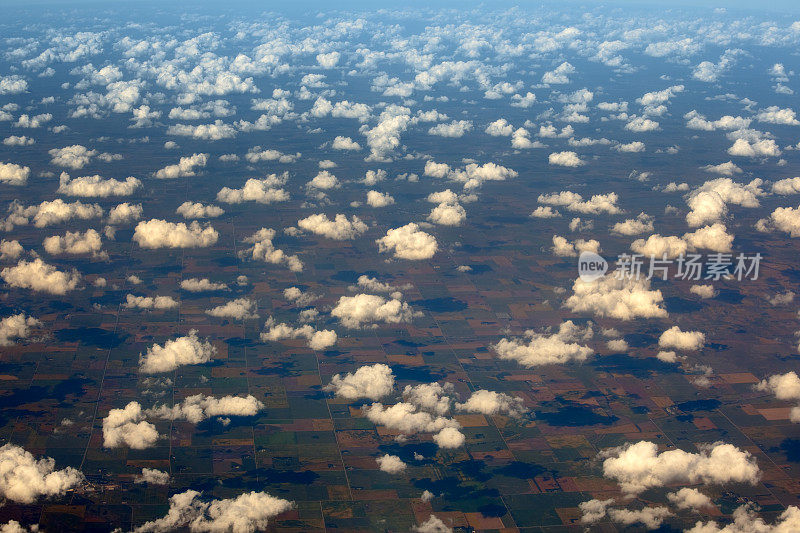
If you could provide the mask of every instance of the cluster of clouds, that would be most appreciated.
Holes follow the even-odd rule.
[[[489,416],[503,415],[511,417],[523,417],[528,411],[521,398],[488,390],[473,391],[466,401],[460,402],[452,384],[436,382],[405,386],[401,392],[402,400],[389,406],[377,401],[395,395],[396,378],[388,365],[380,363],[360,367],[354,372],[334,375],[324,390],[331,392],[337,397],[351,402],[363,399],[372,400],[371,404],[362,406],[362,412],[368,420],[398,433],[401,439],[411,435],[430,434],[433,441],[441,448],[458,448],[464,444],[465,437],[457,420],[449,416],[454,412],[483,414]],[[402,462],[389,456],[378,459],[381,469],[391,473],[398,473],[406,469]]]
[[[148,374],[170,372],[182,366],[208,363],[216,353],[216,349],[210,342],[199,339],[196,330],[190,330],[188,335],[169,340],[163,345],[154,344],[144,355],[140,356],[139,367],[140,372]]]

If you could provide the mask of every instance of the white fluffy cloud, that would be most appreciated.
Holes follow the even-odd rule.
[[[487,390],[477,390],[463,403],[456,403],[455,408],[460,411],[466,412],[477,413],[492,416],[500,414],[505,414],[509,416],[516,417],[521,416],[527,412],[527,408],[524,407],[522,399],[505,394]]]
[[[360,145],[349,137],[341,136],[336,136],[334,140],[331,145],[331,148],[335,150],[350,151],[356,151],[361,149]]]
[[[51,149],[47,152],[51,155],[51,163],[54,165],[70,168],[74,170],[81,169],[89,163],[92,157],[97,156],[97,151],[89,149],[81,145],[73,145],[58,149]]]
[[[102,242],[99,233],[93,229],[89,229],[84,233],[67,231],[64,236],[51,236],[44,239],[43,246],[46,252],[52,255],[68,254],[75,255],[92,254],[92,257],[107,258],[107,253],[101,252],[102,246]]]
[[[31,504],[41,497],[61,496],[84,481],[84,475],[79,471],[71,467],[60,470],[55,469],[55,460],[45,457],[37,460],[32,454],[19,446],[9,443],[0,447],[0,495],[5,499],[24,504]]]
[[[590,348],[579,343],[592,338],[593,332],[590,326],[582,328],[571,321],[566,321],[560,325],[558,331],[553,333],[539,333],[533,330],[526,330],[525,339],[513,338],[504,338],[491,347],[501,359],[514,360],[523,366],[530,367],[552,364],[563,364],[572,361],[584,361],[595,352]]]
[[[383,364],[377,364],[369,366],[362,366],[353,373],[339,374],[333,376],[330,383],[324,387],[324,390],[333,392],[335,396],[349,400],[365,399],[378,400],[393,393],[395,379],[390,366]]]
[[[705,523],[698,521],[693,528],[686,530],[686,533],[788,533],[800,530],[800,508],[790,505],[778,516],[775,524],[768,524],[762,518],[758,517],[752,507],[747,505],[741,505],[732,514],[733,522],[723,526],[714,521]]]
[[[261,341],[279,341],[285,339],[305,338],[308,342],[308,348],[319,351],[324,350],[336,344],[338,336],[334,330],[318,330],[307,324],[296,328],[284,323],[276,323],[273,317],[269,317],[265,325],[268,329],[260,335]]]
[[[457,448],[464,444],[464,436],[459,430],[461,425],[453,419],[434,415],[420,409],[416,405],[405,402],[401,402],[388,407],[380,403],[374,403],[369,406],[365,406],[362,411],[371,422],[385,426],[391,430],[397,431],[405,435],[412,435],[420,433],[435,433],[433,439],[440,448]]]
[[[631,495],[635,495],[649,488],[660,487],[673,484],[706,484],[721,485],[733,482],[755,484],[760,476],[759,467],[750,453],[730,444],[718,442],[714,444],[701,447],[699,453],[686,452],[679,449],[670,450],[659,453],[657,443],[641,441],[634,444],[629,444],[601,452],[604,476],[617,481],[624,492]]]
[[[113,448],[127,446],[133,449],[144,449],[152,447],[158,439],[159,435],[154,425],[144,419],[145,415],[139,403],[131,400],[123,409],[111,409],[108,414],[102,421],[102,425],[104,441],[104,447]]]
[[[398,474],[406,470],[407,466],[398,456],[386,454],[377,458],[376,461],[381,471],[392,474]]]
[[[11,229],[16,225],[26,225],[33,221],[34,225],[39,228],[66,222],[73,219],[85,220],[102,217],[103,209],[97,204],[86,204],[79,201],[68,203],[59,198],[51,201],[44,201],[37,206],[26,207],[14,200],[8,208],[9,214],[4,222],[7,230]]]
[[[67,173],[62,173],[59,180],[59,184],[58,193],[70,196],[89,197],[127,196],[131,195],[142,186],[141,181],[134,177],[129,177],[122,181],[114,179],[105,179],[98,175],[86,176],[71,179]]]
[[[169,485],[170,477],[169,473],[157,469],[145,468],[142,469],[141,474],[137,476],[134,480],[135,483],[139,483],[155,485]]]
[[[359,294],[352,296],[341,296],[336,305],[331,311],[331,315],[339,319],[344,326],[351,328],[359,328],[365,325],[374,324],[378,322],[393,323],[410,322],[413,318],[422,314],[413,310],[408,303],[396,298],[387,299],[381,296],[368,294]]]
[[[158,219],[152,219],[145,222],[139,222],[134,230],[133,240],[143,248],[149,249],[168,248],[198,248],[214,246],[219,237],[218,232],[211,226],[201,227],[199,223],[195,221],[188,225],[184,223],[173,223]]]
[[[125,224],[140,219],[143,211],[141,204],[131,204],[126,202],[117,205],[109,211],[108,218],[108,224]]]
[[[245,257],[249,255],[253,259],[262,261],[273,264],[285,264],[292,272],[299,272],[303,270],[303,264],[296,255],[287,255],[280,249],[276,249],[272,241],[276,234],[275,230],[267,228],[262,228],[251,236],[247,238],[244,242],[254,244],[252,248],[240,252],[241,256]]]
[[[672,348],[685,351],[696,351],[703,347],[705,340],[705,334],[699,331],[682,331],[678,326],[674,326],[663,332],[659,338],[658,344],[662,348]]]
[[[208,205],[197,202],[186,201],[179,206],[176,210],[176,213],[181,215],[187,219],[210,218],[215,218],[220,216],[226,212],[223,209],[217,206],[209,204]]]
[[[135,308],[144,309],[158,309],[156,310],[171,309],[176,307],[180,304],[176,300],[169,296],[158,296],[152,297],[136,296],[132,294],[128,294],[126,297],[126,301],[124,307],[131,309]]]
[[[59,271],[53,266],[43,262],[39,257],[29,262],[22,259],[16,266],[4,268],[0,273],[0,277],[11,287],[24,288],[39,292],[44,292],[57,295],[63,295],[68,292],[76,289],[81,280],[80,274],[74,269],[69,272]]]
[[[381,208],[395,203],[395,199],[387,193],[383,193],[373,190],[367,191],[367,199],[366,201],[369,206],[376,208]]]
[[[562,152],[557,152],[549,154],[548,160],[550,165],[569,167],[578,167],[585,164],[574,151],[564,151]]]
[[[197,330],[191,330],[188,335],[167,341],[163,346],[156,344],[149,348],[145,355],[140,356],[139,367],[140,372],[147,374],[167,372],[173,371],[181,366],[188,365],[202,364],[210,361],[216,353],[216,348],[207,341],[201,341],[197,336]]]
[[[380,253],[392,252],[395,257],[400,259],[415,260],[420,260],[429,259],[434,256],[438,248],[438,244],[434,236],[420,230],[418,224],[414,223],[410,223],[406,225],[398,228],[388,230],[385,236],[376,240]]]
[[[186,529],[198,533],[217,533],[230,531],[234,533],[251,533],[264,530],[272,518],[293,508],[292,502],[272,496],[264,492],[254,492],[244,493],[235,498],[205,502],[199,499],[200,493],[192,489],[169,497],[169,511],[164,517],[145,523],[135,529],[133,533],[164,533],[181,529]]]
[[[184,124],[176,124],[168,127],[167,134],[171,135],[192,137],[196,139],[209,140],[213,141],[235,137],[236,133],[236,129],[229,124],[224,123],[220,120],[216,120],[214,123],[194,125]]]
[[[206,166],[208,159],[208,154],[202,153],[196,153],[191,156],[181,157],[177,164],[169,165],[161,169],[154,173],[154,177],[161,179],[177,179],[175,178],[194,176],[196,173],[196,169],[201,168]]]
[[[0,182],[1,182],[13,185],[25,185],[30,174],[30,168],[26,166],[22,166],[17,164],[0,162]]]
[[[368,228],[366,224],[357,217],[353,215],[349,221],[347,216],[342,214],[336,214],[333,220],[329,219],[326,214],[314,214],[298,221],[298,226],[303,230],[335,240],[351,240],[356,238],[366,232]]]
[[[15,341],[28,338],[30,333],[31,328],[42,324],[40,321],[23,313],[18,314],[5,317],[0,321],[0,346],[10,346],[15,344]]]
[[[798,208],[786,207],[780,207],[775,209],[768,218],[759,220],[756,225],[756,229],[763,232],[767,232],[777,230],[788,233],[792,237],[800,237],[800,205]]]
[[[238,320],[245,320],[259,317],[256,311],[257,309],[257,302],[246,298],[238,298],[219,306],[213,308],[206,311],[208,315],[219,318],[230,318]]]
[[[441,123],[428,129],[428,133],[431,135],[454,138],[460,138],[468,132],[472,130],[473,126],[472,122],[467,120],[459,120],[448,123]]]
[[[491,162],[480,165],[476,163],[469,163],[462,169],[451,168],[450,166],[444,163],[438,163],[428,160],[425,165],[424,170],[424,175],[439,178],[448,179],[462,184],[465,189],[473,189],[479,187],[486,181],[502,181],[517,177],[518,173],[512,169]]]
[[[552,240],[553,244],[552,250],[554,255],[562,257],[574,257],[585,251],[597,253],[600,251],[600,245],[598,241],[594,240],[589,240],[579,239],[572,243],[565,238],[557,235],[554,235]]]
[[[543,194],[538,197],[537,201],[542,204],[557,206],[564,206],[567,210],[587,214],[597,214],[601,213],[616,214],[622,213],[622,210],[616,205],[620,197],[616,193],[598,194],[594,195],[588,200],[584,200],[582,195],[569,191],[562,191],[557,193]]]
[[[191,292],[218,291],[228,289],[228,285],[224,283],[211,282],[209,279],[205,278],[200,279],[198,278],[191,278],[182,280],[180,285],[181,289]]]
[[[631,320],[635,318],[667,317],[667,312],[661,305],[663,301],[663,296],[660,290],[650,290],[650,281],[646,279],[638,280],[625,277],[618,278],[612,274],[592,282],[585,282],[577,278],[573,285],[573,294],[566,300],[565,305],[575,313],[592,313],[600,317],[610,317],[622,320]]]
[[[616,223],[611,229],[612,232],[617,234],[631,236],[653,231],[653,218],[643,212],[634,219],[627,219],[623,222]]]
[[[249,395],[242,397],[228,395],[220,398],[198,394],[187,397],[182,402],[174,404],[171,408],[164,405],[148,410],[146,415],[171,420],[185,420],[197,424],[206,419],[218,416],[254,416],[264,408],[264,404],[253,396]]]
[[[242,189],[232,189],[224,186],[217,194],[217,200],[224,203],[237,204],[247,201],[253,201],[263,204],[268,204],[285,201],[289,200],[289,194],[285,189],[281,188],[286,182],[289,175],[285,173],[281,175],[272,174],[263,179],[249,178]]]

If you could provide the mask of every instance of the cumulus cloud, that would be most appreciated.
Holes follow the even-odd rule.
[[[684,487],[673,493],[668,493],[667,498],[679,509],[701,510],[704,508],[713,507],[713,504],[710,498],[698,490],[693,488]]]
[[[145,415],[140,404],[135,401],[131,401],[122,409],[111,409],[108,414],[102,421],[102,428],[104,441],[103,446],[107,448],[113,448],[125,446],[135,449],[144,449],[152,447],[158,439],[159,435],[154,425],[145,420]]]
[[[795,126],[800,125],[800,121],[797,120],[795,111],[791,109],[787,108],[782,109],[777,106],[770,106],[762,110],[756,115],[756,119],[760,122],[783,125]]]
[[[155,309],[160,310],[176,308],[179,304],[176,300],[169,296],[158,296],[152,297],[136,296],[132,294],[128,294],[126,297],[126,301],[124,307],[131,309],[135,308],[144,309]]]
[[[645,279],[638,280],[627,277],[619,277],[610,275],[592,282],[586,282],[580,279],[576,279],[573,285],[573,294],[565,302],[565,306],[577,313],[591,313],[601,317],[609,317],[627,321],[636,318],[644,318],[667,317],[667,312],[661,305],[663,301],[663,296],[660,290],[651,290],[649,280]]]
[[[303,230],[335,240],[352,240],[365,233],[369,227],[357,217],[353,215],[349,221],[347,216],[342,214],[336,214],[333,220],[329,219],[326,214],[315,214],[298,221],[298,226]]]
[[[247,180],[243,188],[239,189],[232,189],[224,186],[217,194],[217,200],[224,203],[236,204],[248,201],[253,201],[263,204],[268,204],[285,201],[289,200],[289,194],[285,189],[281,188],[286,182],[289,174],[285,173],[281,175],[271,174],[262,179],[251,178]]]
[[[331,148],[335,150],[348,151],[356,151],[361,149],[360,145],[349,137],[341,136],[336,136],[334,140],[331,145]]]
[[[564,151],[562,152],[557,152],[549,154],[548,160],[550,165],[569,167],[578,167],[585,164],[574,151]]]
[[[385,455],[376,459],[376,461],[381,471],[392,474],[398,474],[406,470],[407,466],[398,456],[386,454]]]
[[[703,347],[705,340],[705,334],[699,331],[682,331],[678,326],[674,326],[663,332],[659,338],[658,344],[662,348],[672,348],[685,351],[696,351]]]
[[[772,192],[781,195],[787,195],[800,193],[800,177],[795,177],[793,178],[787,178],[776,181],[772,186]]]
[[[209,204],[207,205],[197,202],[186,201],[179,206],[176,210],[176,213],[181,215],[187,219],[210,218],[215,218],[220,216],[226,212],[224,210],[217,206]]]
[[[522,399],[502,393],[486,390],[477,390],[463,403],[456,403],[455,408],[460,411],[466,412],[477,413],[492,416],[500,414],[505,414],[512,417],[518,417],[524,415],[528,410],[524,407]]]
[[[255,318],[259,316],[256,312],[257,308],[257,302],[245,298],[238,298],[221,305],[205,311],[207,315],[219,318],[230,318],[238,320],[245,320]]]
[[[307,324],[300,327],[296,328],[284,323],[276,323],[273,317],[269,317],[265,325],[267,331],[261,333],[260,337],[262,341],[279,341],[285,339],[305,338],[308,342],[308,348],[319,351],[324,350],[336,344],[338,336],[334,330],[318,330]]]
[[[353,296],[341,296],[336,305],[331,311],[332,316],[339,319],[344,326],[351,328],[359,328],[366,324],[373,325],[378,322],[393,323],[410,322],[414,317],[421,316],[421,312],[415,312],[408,303],[394,297],[387,299],[381,296],[361,293]]]
[[[89,163],[92,157],[97,156],[97,151],[89,149],[81,145],[73,145],[58,149],[51,149],[47,152],[51,155],[51,162],[53,165],[65,167],[75,170],[81,169]]]
[[[275,230],[267,228],[262,228],[251,236],[247,238],[244,242],[253,244],[253,247],[239,252],[242,257],[250,256],[253,260],[258,260],[273,264],[285,264],[292,272],[299,272],[303,270],[303,264],[296,255],[287,255],[280,249],[276,249],[272,241],[276,234]]]
[[[428,134],[443,137],[457,138],[461,137],[473,129],[473,125],[471,121],[465,120],[459,120],[448,123],[441,123],[428,129]]]
[[[5,317],[0,321],[0,346],[10,346],[14,345],[16,341],[28,338],[30,333],[30,329],[41,324],[40,320],[27,316],[23,313],[18,314]]]
[[[60,496],[84,482],[84,475],[79,471],[71,467],[60,470],[55,469],[55,459],[45,457],[37,460],[32,454],[19,446],[9,443],[0,447],[0,495],[5,499],[24,504],[31,504],[41,497],[51,497]]]
[[[80,274],[74,269],[69,272],[59,271],[53,266],[43,262],[39,257],[29,262],[21,259],[16,266],[4,268],[0,273],[0,277],[11,287],[30,289],[36,292],[44,292],[57,295],[63,295],[68,292],[76,289],[81,280]]]
[[[237,533],[250,533],[266,529],[272,518],[293,508],[292,502],[272,496],[264,492],[254,492],[244,493],[235,498],[205,502],[199,499],[200,493],[192,489],[169,497],[169,511],[164,517],[145,523],[135,529],[134,533],[164,533],[181,529],[187,529],[194,532],[205,532],[214,533],[226,531]]]
[[[776,157],[782,154],[774,139],[763,139],[755,141],[750,141],[744,138],[740,138],[735,140],[734,144],[726,151],[729,155],[741,157]]]
[[[127,196],[131,195],[142,186],[141,181],[133,177],[128,177],[125,181],[121,181],[114,179],[105,179],[98,175],[86,176],[71,179],[67,173],[62,173],[59,180],[59,184],[58,193],[70,196],[89,197]]]
[[[12,185],[16,185],[18,186],[25,185],[30,174],[30,168],[26,166],[22,166],[17,164],[0,162],[0,182]]]
[[[428,217],[429,221],[437,224],[451,226],[460,226],[466,218],[466,211],[458,202],[458,196],[448,189],[438,193],[430,194],[427,199],[429,202],[440,203],[431,212]]]
[[[707,299],[712,298],[716,295],[716,291],[712,285],[707,284],[705,285],[692,285],[690,288],[690,292],[698,296],[703,299]]]
[[[140,219],[143,211],[141,204],[131,204],[126,202],[117,205],[109,211],[108,218],[108,224],[125,224]]]
[[[64,236],[51,236],[44,239],[43,246],[46,252],[52,255],[68,254],[75,255],[91,254],[94,258],[108,258],[107,253],[101,251],[102,247],[102,242],[99,233],[93,229],[89,229],[84,233],[67,231]]]
[[[631,236],[653,231],[653,218],[642,211],[635,219],[627,219],[623,222],[617,223],[611,228],[612,232],[617,234]]]
[[[798,208],[786,207],[780,207],[775,209],[768,218],[759,220],[755,226],[757,230],[762,232],[781,231],[788,233],[792,237],[800,237],[800,205]]]
[[[514,360],[523,366],[530,367],[552,364],[563,364],[573,361],[584,361],[595,352],[590,348],[579,343],[592,339],[593,333],[591,326],[583,328],[570,321],[566,321],[560,325],[557,332],[549,333],[540,333],[533,330],[527,330],[523,339],[517,338],[504,338],[491,347],[501,359]]]
[[[534,218],[556,218],[562,216],[558,211],[554,210],[549,206],[539,206],[529,215]]]
[[[585,251],[597,253],[600,251],[600,243],[595,240],[591,240],[577,239],[574,243],[570,242],[565,238],[557,235],[554,235],[552,239],[553,245],[552,250],[554,255],[562,257],[574,257]]]
[[[600,194],[594,195],[588,200],[584,200],[580,194],[569,191],[562,191],[557,193],[543,194],[538,197],[538,202],[542,204],[557,206],[564,206],[567,210],[587,214],[598,214],[602,213],[615,214],[623,213],[622,211],[616,204],[619,199],[617,193]]]
[[[759,207],[760,203],[758,198],[764,195],[764,191],[760,188],[764,180],[756,179],[746,184],[738,183],[729,178],[719,178],[705,182],[687,196],[687,204],[691,211],[686,216],[687,223],[694,228],[719,221],[727,214],[728,204],[751,208]]]
[[[472,189],[480,187],[485,181],[502,181],[517,177],[518,173],[512,169],[491,162],[480,165],[476,163],[469,163],[462,169],[452,168],[448,165],[444,163],[438,163],[428,160],[425,165],[424,170],[425,175],[437,178],[448,179],[462,184],[465,189]]]
[[[174,179],[182,177],[188,177],[196,175],[196,170],[206,166],[208,159],[208,154],[202,153],[196,153],[190,156],[181,157],[177,164],[169,165],[155,172],[154,177],[160,179]]]
[[[376,364],[369,366],[362,366],[353,373],[339,374],[333,376],[330,383],[324,387],[325,391],[333,392],[335,396],[349,400],[355,400],[364,398],[372,400],[379,400],[393,393],[395,378],[390,367],[384,364]]]
[[[363,407],[362,411],[371,422],[382,425],[391,430],[397,431],[405,435],[412,435],[420,433],[434,433],[433,439],[440,448],[457,448],[464,444],[464,436],[459,430],[461,425],[454,419],[433,415],[420,409],[415,405],[404,401],[388,407],[376,402],[368,406]]]
[[[16,225],[27,225],[32,221],[35,226],[39,228],[66,222],[73,219],[86,220],[93,218],[100,218],[103,214],[103,210],[98,204],[86,204],[79,201],[68,203],[59,198],[51,201],[44,201],[37,206],[26,207],[14,200],[8,208],[9,214],[4,223],[8,232]]]
[[[235,137],[237,132],[233,126],[217,119],[214,123],[194,125],[186,124],[175,124],[167,128],[167,134],[171,135],[191,137],[197,139],[214,141],[229,138]]]
[[[642,117],[636,117],[631,120],[626,124],[625,129],[636,133],[655,131],[661,128],[658,122],[651,119],[646,118]]]
[[[218,232],[211,226],[201,227],[197,220],[187,226],[186,223],[173,223],[158,219],[152,219],[145,222],[138,222],[132,239],[142,247],[148,249],[171,248],[198,248],[214,246],[219,237]]]
[[[215,291],[228,290],[228,285],[224,283],[220,283],[212,282],[206,278],[198,279],[200,278],[190,278],[181,281],[180,285],[181,289],[191,292]]]
[[[2,239],[0,242],[0,260],[14,260],[18,258],[25,250],[17,240],[10,240]]]
[[[163,346],[156,344],[149,348],[145,354],[140,356],[139,365],[140,372],[147,374],[160,373],[173,371],[181,366],[208,363],[216,353],[216,348],[207,341],[201,341],[197,336],[197,330],[190,330],[188,336],[180,337],[167,341]]]
[[[800,508],[790,505],[778,516],[775,524],[769,524],[759,517],[749,505],[741,505],[732,513],[733,523],[723,526],[714,521],[705,523],[698,521],[692,529],[687,529],[685,533],[786,533],[793,531],[800,530]]]
[[[600,455],[603,460],[603,472],[605,477],[616,480],[625,494],[636,495],[649,488],[660,487],[673,484],[701,484],[723,485],[729,483],[743,483],[756,484],[760,476],[760,471],[755,459],[750,453],[730,444],[719,442],[701,447],[699,454],[676,449],[670,450],[659,453],[657,443],[644,441],[639,442],[605,450]]]
[[[395,257],[400,259],[415,260],[431,259],[438,249],[438,244],[434,236],[420,230],[418,224],[414,223],[410,223],[406,225],[398,228],[388,230],[385,236],[376,240],[380,253],[392,252]]]
[[[169,407],[163,405],[148,410],[146,415],[171,420],[185,420],[197,424],[206,419],[218,416],[254,416],[264,408],[264,404],[253,396],[240,397],[228,395],[220,398],[198,394],[187,397],[181,402]]]
[[[155,485],[169,485],[170,477],[169,473],[157,469],[145,468],[142,469],[141,474],[137,476],[134,480],[135,483],[139,483]]]
[[[311,180],[306,185],[307,189],[326,190],[337,188],[340,186],[338,178],[327,170],[322,170]]]
[[[395,199],[387,193],[383,193],[373,190],[367,191],[367,197],[366,201],[369,206],[376,208],[382,208],[395,203]]]

